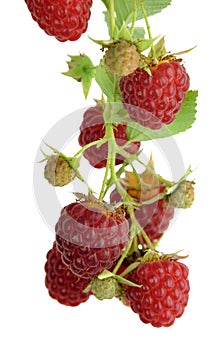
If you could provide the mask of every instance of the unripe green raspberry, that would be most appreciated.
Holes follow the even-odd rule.
[[[174,207],[177,208],[181,208],[185,209],[191,207],[192,204],[194,200],[194,183],[195,182],[186,180],[182,182],[177,188],[168,198],[169,204]]]
[[[112,45],[107,51],[104,57],[104,62],[106,66],[107,69],[114,75],[119,76],[121,77],[126,76],[133,72],[139,67],[140,57],[140,56],[135,45],[124,40],[123,40]]]
[[[74,170],[72,169],[67,160],[62,157],[63,156],[56,155],[52,155],[48,158],[44,171],[44,176],[48,181],[51,185],[60,187],[64,186],[68,184],[72,181],[75,176]]]
[[[100,278],[95,277],[91,283],[91,290],[93,294],[97,299],[102,300],[107,299],[111,299],[115,297],[120,295],[121,288],[118,283],[116,279],[110,277],[102,280],[98,279]]]

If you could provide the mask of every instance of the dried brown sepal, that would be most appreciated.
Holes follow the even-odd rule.
[[[122,184],[126,189],[127,193],[133,198],[137,199],[139,201],[145,201],[152,198],[156,196],[160,191],[161,184],[155,172],[154,164],[153,160],[151,156],[149,161],[145,170],[142,174],[140,174],[133,172],[125,171],[125,178],[124,178],[120,180]]]
[[[188,253],[187,255],[179,255],[179,254],[182,250],[172,253],[165,254],[161,252],[155,251],[148,249],[145,254],[141,259],[141,262],[152,263],[156,261],[161,261],[166,260],[173,261],[177,261],[181,259],[184,259],[188,257]]]

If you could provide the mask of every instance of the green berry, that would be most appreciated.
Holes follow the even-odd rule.
[[[91,285],[91,290],[93,294],[97,299],[102,300],[107,299],[111,299],[115,297],[120,295],[121,288],[118,283],[117,280],[111,277],[101,280],[98,278],[96,277],[92,280]]]
[[[104,62],[107,69],[108,70],[114,75],[119,76],[121,77],[126,76],[132,73],[139,67],[140,57],[140,56],[135,45],[124,40],[119,42],[115,43],[110,47],[108,49],[104,57]]]
[[[184,208],[182,209],[190,208],[194,200],[194,182],[185,180],[185,182],[184,180],[170,196],[169,194],[168,200],[170,205],[176,208]]]
[[[48,158],[44,171],[44,176],[48,181],[51,185],[56,186],[62,187],[68,184],[72,181],[75,176],[74,170],[71,167],[69,163],[66,159],[61,156],[57,155],[52,155]]]

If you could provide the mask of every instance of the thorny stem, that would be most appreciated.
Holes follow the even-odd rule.
[[[129,241],[125,249],[122,253],[121,257],[118,262],[113,272],[114,273],[116,273],[120,267],[123,261],[127,255],[129,251],[132,246],[134,237],[139,234],[141,234],[145,240],[148,245],[149,248],[153,250],[155,249],[154,246],[145,232],[138,222],[135,216],[134,211],[133,205],[131,203],[131,205],[127,207],[127,211],[130,217],[132,223],[131,226],[131,236]],[[116,145],[114,137],[113,126],[112,124],[108,124],[108,130],[109,134],[111,129],[112,136],[111,143],[109,141],[109,148],[108,157],[110,158],[110,162],[109,167],[110,165],[111,178],[116,187],[124,202],[129,201],[132,203],[132,199],[127,192],[120,182],[115,171],[115,163],[116,149],[115,145]]]
[[[126,161],[125,160],[123,164],[120,168],[116,173],[117,178],[119,178],[122,173],[124,173],[125,168],[129,163]],[[112,180],[111,178],[107,181],[106,182],[106,187],[103,194],[102,198],[104,198],[106,194],[110,187],[113,183],[112,184]]]
[[[76,154],[73,154],[75,155],[71,158],[77,158],[82,153],[89,148],[95,145],[102,144],[101,140],[97,140],[92,142],[91,142],[82,147]],[[103,143],[105,142],[104,140]]]
[[[136,161],[140,164],[144,166],[145,168],[146,166],[146,164],[139,159],[136,155],[133,155],[124,150],[125,145],[124,146],[118,147],[118,148],[117,152],[122,155],[126,160],[127,158],[128,163],[131,164],[131,162],[135,160]],[[125,144],[129,145],[130,145],[130,141]]]
[[[150,25],[148,19],[148,17],[146,11],[144,7],[143,0],[139,0],[139,2],[143,15],[146,25],[149,38],[149,39],[153,39],[153,37],[151,31]],[[153,60],[156,60],[156,56],[155,51],[153,44],[152,43],[151,49],[151,53]]]

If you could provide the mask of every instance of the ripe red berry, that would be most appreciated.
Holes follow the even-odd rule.
[[[92,142],[103,138],[105,134],[105,131],[103,115],[103,110],[101,106],[98,106],[89,108],[84,114],[83,117],[83,121],[80,127],[79,143],[82,147]],[[89,161],[92,166],[96,168],[102,168],[106,166],[108,155],[108,146],[107,142],[97,148],[95,145],[85,150],[83,154],[85,158]],[[123,146],[128,140],[126,134],[126,125],[120,124],[116,126],[115,125],[114,134],[116,142],[119,146]],[[132,142],[125,150],[131,154],[135,154],[139,150],[140,144],[139,142]],[[124,159],[118,153],[115,160],[116,165],[123,163]]]
[[[143,263],[139,265],[137,269],[129,275],[129,279],[135,283],[142,286],[140,287],[142,288],[126,286],[127,291],[126,296],[129,301],[130,301],[132,310],[139,315],[142,322],[151,324],[155,327],[159,327],[163,326],[167,327],[172,325],[176,319],[182,315],[187,304],[189,292],[188,269],[186,265],[177,261],[161,260],[163,261],[157,261],[150,263]]]
[[[53,0],[55,1],[47,0],[25,0],[32,17],[38,24],[48,35],[56,37],[57,40],[64,42],[68,40],[73,41],[78,40],[83,33],[87,30],[88,22],[90,15],[90,9],[92,5],[92,0]]]
[[[46,277],[45,278],[45,284],[51,297],[61,303],[67,306],[77,306],[81,303],[87,301],[91,293],[84,293],[83,290],[88,286],[88,280],[82,279],[75,275],[63,264],[60,253],[56,250],[56,243],[54,243],[53,248],[48,251],[47,256],[47,260],[45,266]]]
[[[125,217],[119,212],[113,212],[109,210],[103,205],[99,203],[93,203],[85,201],[83,202],[75,202],[63,208],[61,215],[55,227],[57,247],[61,254],[63,261],[73,273],[81,277],[88,278],[98,275],[105,269],[110,269],[119,257],[128,240],[129,225]]]
[[[169,62],[161,62],[155,67],[151,67],[151,76],[143,69],[138,68],[135,72],[121,79],[120,83],[120,87],[122,95],[122,100],[131,118],[136,122],[145,127],[148,127],[152,129],[159,129],[165,124],[170,124],[174,119],[177,113],[180,109],[186,93],[189,88],[190,79],[183,65],[175,61],[171,61]]]
[[[135,211],[135,216],[137,220],[151,241],[153,242],[159,239],[168,227],[170,222],[174,215],[174,208],[167,203],[165,199],[161,199],[150,204],[146,204],[142,205]],[[117,190],[113,190],[110,196],[110,203],[116,203],[121,201],[121,198]],[[144,241],[142,242],[139,237],[139,243],[146,244]],[[127,212],[126,217],[130,222],[129,218],[129,214]],[[163,187],[161,187],[161,192],[163,191]]]

